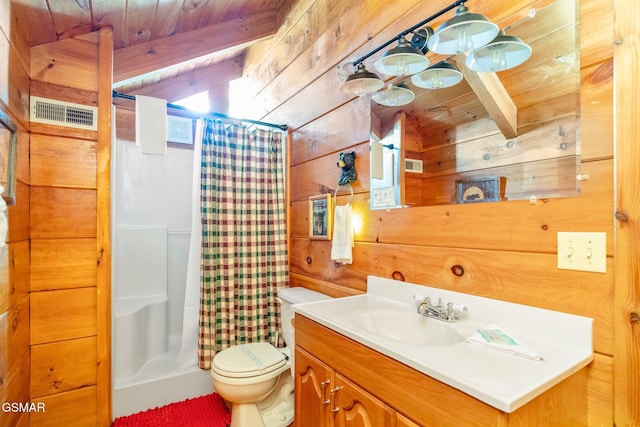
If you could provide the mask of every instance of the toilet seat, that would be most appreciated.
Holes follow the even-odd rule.
[[[259,343],[243,344],[225,349],[214,356],[212,363],[211,370],[221,376],[232,378],[249,378],[264,375],[279,369],[283,367],[287,362],[288,357],[269,343],[263,342]]]

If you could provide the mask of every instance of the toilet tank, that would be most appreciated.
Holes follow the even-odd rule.
[[[282,335],[286,345],[289,348],[293,351],[295,345],[294,340],[294,333],[292,321],[294,313],[290,305],[301,303],[320,301],[330,299],[330,296],[308,289],[301,287],[292,287],[279,290],[277,295],[281,302],[281,323]]]

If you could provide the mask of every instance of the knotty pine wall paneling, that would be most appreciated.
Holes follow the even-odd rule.
[[[621,308],[614,297],[619,286],[630,286],[619,281],[616,274],[621,262],[636,266],[625,276],[637,279],[637,263],[615,259],[614,218],[614,176],[619,173],[614,156],[614,17],[635,10],[630,0],[580,0],[581,123],[580,130],[582,156],[581,173],[588,175],[579,197],[542,200],[535,204],[524,201],[490,204],[437,206],[369,212],[368,98],[350,98],[339,91],[341,65],[360,56],[435,11],[449,4],[448,0],[395,2],[348,0],[333,3],[330,10],[317,1],[291,19],[292,24],[277,34],[270,45],[248,50],[244,74],[262,86],[256,103],[265,107],[263,120],[287,123],[292,129],[290,177],[290,264],[292,285],[314,289],[337,297],[366,292],[366,276],[401,277],[408,281],[587,316],[594,318],[595,361],[589,366],[589,426],[640,424],[640,420],[629,402],[638,400],[629,378],[638,378],[638,342],[630,346],[629,316],[615,315]],[[353,210],[362,220],[353,251],[353,265],[337,266],[330,259],[331,242],[308,239],[308,196],[334,192],[340,172],[334,164],[340,151],[357,151],[356,167],[359,178],[354,184]],[[556,269],[556,236],[558,231],[603,231],[607,233],[607,270],[605,274]],[[477,0],[472,6],[504,27],[533,8],[550,3],[525,0],[498,3],[491,0]],[[624,292],[624,305],[633,308],[633,293]],[[458,278],[451,270],[456,264],[464,267],[464,275]],[[617,343],[613,330],[622,330],[626,343]],[[624,165],[636,174],[639,167],[637,159]],[[633,236],[636,229],[625,224],[625,232]],[[620,379],[614,396],[614,370]],[[364,62],[371,70],[375,58]],[[632,74],[622,73],[617,78],[626,79]],[[294,37],[299,34],[312,34],[316,37]],[[295,46],[288,45],[291,39],[300,40]],[[635,112],[638,106],[626,105]]]
[[[103,365],[98,359],[99,342],[110,341],[110,329],[98,323],[99,298],[97,272],[98,206],[97,172],[99,132],[57,126],[32,123],[30,214],[31,260],[31,337],[30,395],[32,400],[46,404],[46,413],[31,413],[31,426],[67,426],[110,425],[110,405],[97,400],[103,381],[110,390],[110,378],[104,379],[105,373],[97,374]],[[99,96],[100,36],[99,32],[31,47],[31,94],[37,96],[94,106],[98,105]],[[110,107],[102,119],[110,122]],[[99,121],[104,111],[99,109]],[[99,415],[109,411],[109,416]],[[107,130],[110,136],[110,123]]]
[[[29,339],[29,268],[30,264],[29,241],[29,162],[28,158],[29,148],[28,100],[29,88],[29,72],[30,54],[25,36],[15,24],[10,2],[0,2],[0,107],[18,127],[17,174],[16,205],[7,208],[8,225],[9,229],[6,240],[0,248],[0,403],[24,403],[29,401],[29,372],[30,362]],[[0,411],[0,426],[17,427],[29,426],[29,413],[24,413]]]

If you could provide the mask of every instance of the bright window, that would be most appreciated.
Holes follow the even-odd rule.
[[[174,104],[182,106],[188,109],[193,111],[204,112],[210,112],[209,100],[209,96],[208,91],[204,91],[188,97],[175,102]]]

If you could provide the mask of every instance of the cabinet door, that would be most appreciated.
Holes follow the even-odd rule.
[[[333,381],[333,370],[325,364],[300,348],[296,347],[294,360],[295,364],[295,427],[331,427],[330,397],[330,391]]]
[[[334,417],[334,425],[338,427],[394,427],[395,411],[373,396],[338,373],[335,373],[335,385],[332,389],[332,410]]]

